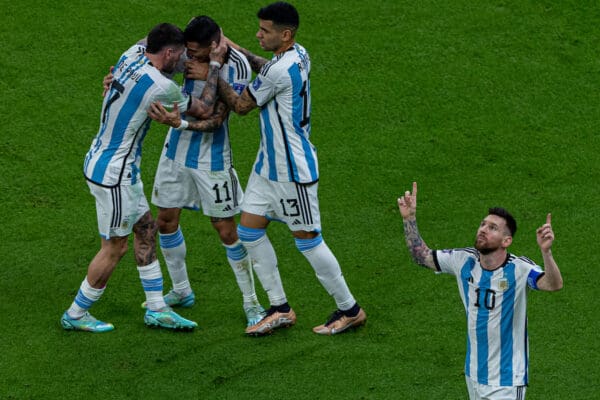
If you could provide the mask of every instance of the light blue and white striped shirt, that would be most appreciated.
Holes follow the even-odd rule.
[[[543,274],[541,267],[524,257],[519,257],[509,254],[504,264],[493,271],[486,270],[481,267],[477,250],[473,248],[434,251],[434,261],[439,271],[455,275],[467,317],[467,349],[465,365],[465,374],[481,384],[499,386],[520,386],[528,384],[528,345],[526,303],[527,288],[537,289],[537,281]]]
[[[166,138],[162,156],[178,162],[189,168],[211,171],[217,171],[228,170],[232,165],[232,155],[229,136],[228,118],[215,132],[210,132],[170,129]],[[229,83],[239,95],[246,87],[251,77],[250,65],[244,55],[231,47],[227,61],[220,70],[220,77]],[[185,79],[182,89],[185,94],[195,97],[200,97],[206,81]],[[192,116],[184,116],[187,121],[195,121]]]
[[[104,98],[100,120],[100,128],[85,158],[84,165],[84,175],[91,182],[108,187],[112,187],[122,184],[133,184],[140,180],[140,166],[142,151],[142,144],[151,122],[147,112],[152,102],[159,101],[167,107],[171,107],[177,101],[182,112],[187,108],[189,99],[180,89],[176,83],[162,75],[160,71],[152,65],[145,55],[145,47],[141,45],[134,45],[121,56],[113,72],[114,77],[110,90]]]
[[[260,72],[249,86],[249,92],[260,108],[261,143],[254,167],[256,173],[272,181],[310,183],[318,181],[318,162],[315,148],[309,139],[311,131],[310,117],[311,105],[310,82],[310,57],[302,46],[296,44],[288,50],[276,56],[261,68]]]

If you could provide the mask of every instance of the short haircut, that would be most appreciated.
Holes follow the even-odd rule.
[[[515,235],[517,230],[517,225],[516,221],[512,215],[505,209],[501,207],[493,207],[488,210],[488,215],[495,215],[500,217],[504,219],[508,228],[512,237]]]
[[[205,15],[201,15],[194,18],[189,22],[184,31],[185,42],[196,42],[202,47],[209,47],[213,41],[219,42],[220,34],[220,27],[213,19]]]
[[[271,4],[260,9],[257,14],[258,18],[262,20],[272,21],[276,25],[282,26],[290,28],[295,32],[299,26],[299,16],[295,7],[288,3],[279,1]]]
[[[161,23],[153,28],[149,33],[147,37],[147,41],[146,52],[153,54],[160,52],[163,48],[172,46],[177,47],[181,47],[185,46],[185,42],[183,34],[180,28],[172,24],[166,23]]]

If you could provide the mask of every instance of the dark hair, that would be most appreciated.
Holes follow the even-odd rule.
[[[271,21],[276,25],[288,27],[295,31],[299,26],[299,16],[295,7],[289,3],[283,2],[276,2],[260,9],[257,14],[258,18],[264,20]]]
[[[194,18],[189,22],[184,31],[185,42],[196,42],[202,47],[206,47],[210,46],[212,41],[218,42],[220,37],[220,27],[212,18],[202,15]]]
[[[164,48],[170,46],[175,46],[180,47],[185,46],[185,42],[183,34],[180,28],[172,24],[166,23],[161,23],[152,29],[147,36],[147,41],[146,52],[153,54],[160,52]]]
[[[505,209],[501,207],[493,207],[488,210],[488,215],[495,215],[500,217],[504,219],[509,230],[512,236],[514,236],[517,230],[517,225],[516,221],[512,215]]]

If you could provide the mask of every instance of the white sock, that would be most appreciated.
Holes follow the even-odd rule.
[[[271,306],[276,306],[281,305],[287,302],[286,296],[283,288],[277,264],[277,259],[273,248],[264,229],[259,229],[249,228],[239,225],[238,228],[238,236],[243,243],[252,261],[252,266],[258,278],[267,294]]]
[[[339,310],[349,310],[356,302],[349,289],[346,283],[337,259],[328,247],[320,235],[312,239],[296,239],[296,245],[312,266],[320,283],[334,299]]]
[[[159,261],[155,260],[154,262],[146,266],[139,266],[137,267],[139,274],[146,296],[146,306],[149,310],[156,311],[167,306],[163,298],[163,279]]]
[[[186,256],[186,244],[180,227],[179,226],[176,232],[169,234],[159,234],[159,241],[161,249],[173,286],[174,291],[182,296],[186,296],[192,293],[192,291],[187,272],[186,264],[185,260]]]
[[[67,311],[68,315],[72,318],[77,319],[81,318],[91,307],[95,302],[99,300],[103,293],[105,289],[105,287],[98,289],[91,287],[88,282],[86,277],[82,282],[79,290],[73,302]]]
[[[235,275],[237,283],[242,293],[244,307],[254,306],[259,305],[255,290],[251,260],[246,249],[240,240],[230,245],[223,244],[226,250],[228,261]]]

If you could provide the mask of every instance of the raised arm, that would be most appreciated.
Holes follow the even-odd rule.
[[[267,59],[256,55],[244,48],[243,48],[236,43],[232,41],[226,36],[222,36],[222,40],[224,39],[229,46],[234,48],[241,52],[248,60],[250,64],[253,71],[257,73],[259,72],[263,65],[269,61]]]
[[[423,240],[418,229],[416,219],[417,193],[417,183],[413,181],[413,188],[412,193],[406,191],[403,197],[398,197],[398,205],[403,221],[403,225],[406,243],[415,263],[433,270],[437,270],[433,258],[433,253]]]
[[[544,265],[544,275],[538,280],[537,285],[540,290],[549,291],[555,291],[560,290],[563,286],[563,281],[561,273],[553,257],[551,249],[554,239],[554,235],[551,224],[551,214],[547,214],[546,223],[536,230],[536,234],[538,244],[542,253]]]
[[[217,96],[217,86],[219,71],[222,65],[225,55],[227,49],[222,39],[218,46],[216,42],[212,42],[211,46],[210,61],[205,85],[199,99],[194,98],[186,113],[198,119],[209,119],[213,114]]]

